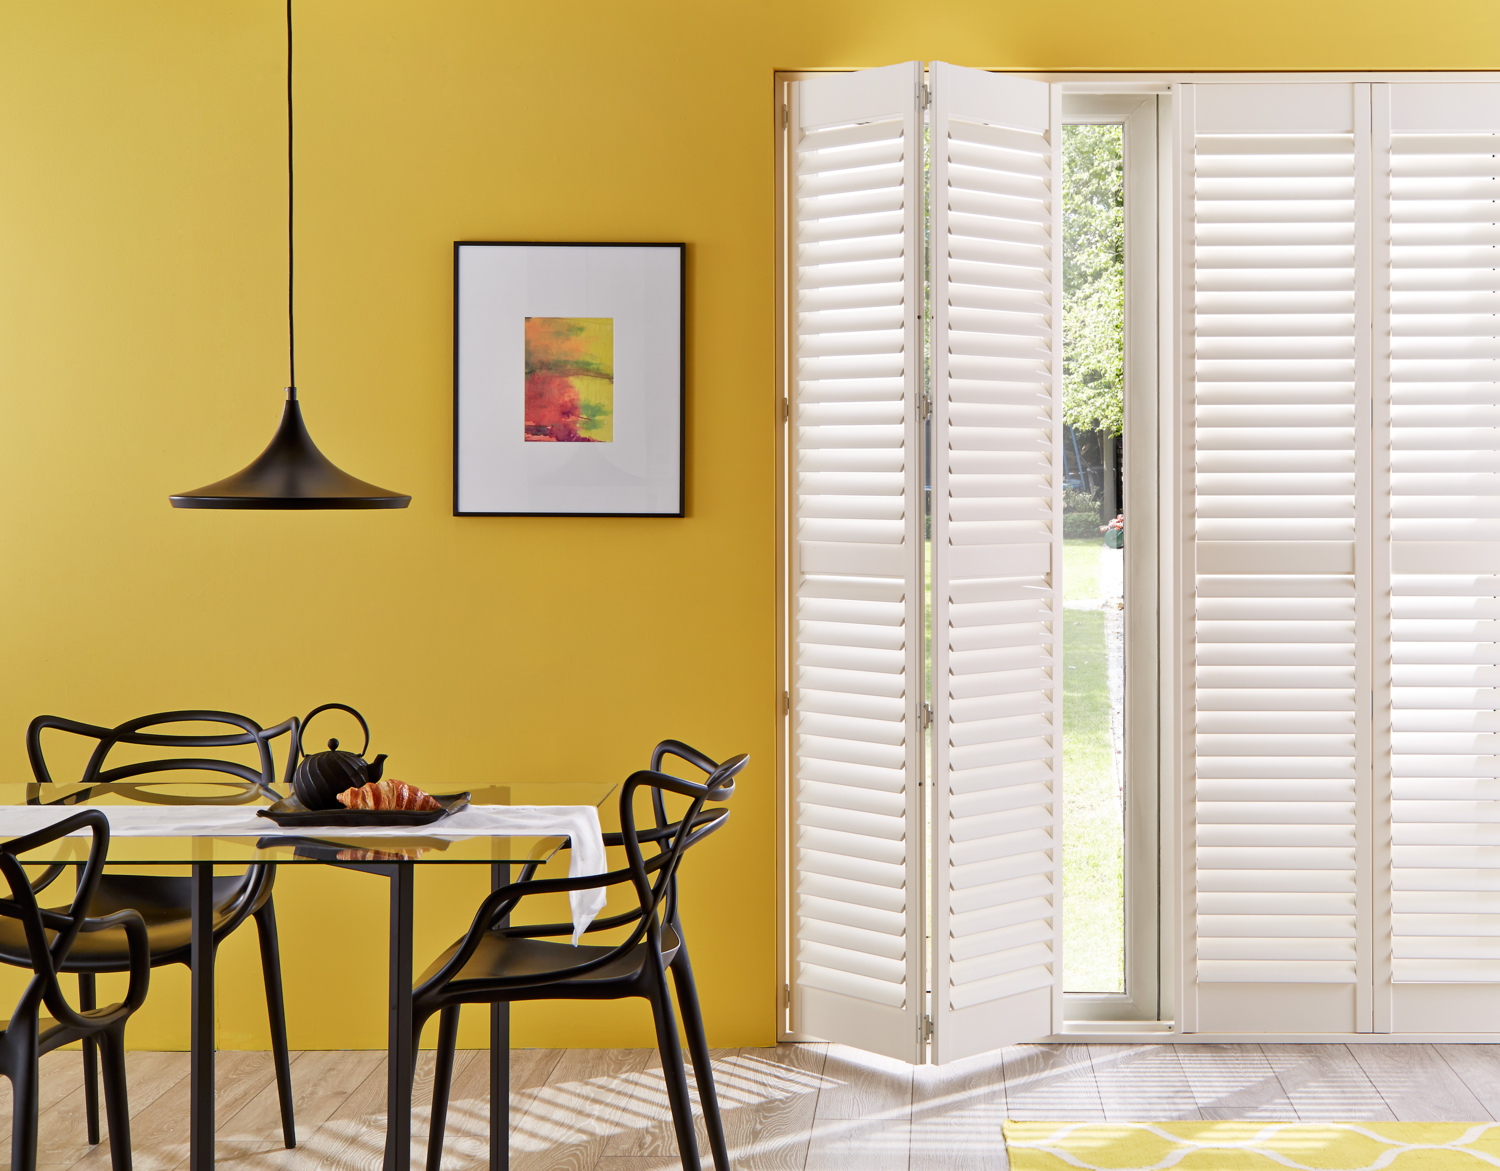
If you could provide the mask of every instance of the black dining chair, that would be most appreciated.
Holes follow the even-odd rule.
[[[10,898],[0,900],[0,922],[15,925],[25,942],[24,961],[5,955],[5,960],[31,969],[33,976],[0,1034],[0,1072],[12,1082],[11,1171],[35,1171],[38,1151],[40,1056],[76,1041],[98,1045],[102,1058],[112,1168],[116,1171],[130,1171],[132,1166],[125,1064],[124,1031],[127,1020],[143,1004],[151,977],[148,932],[140,913],[124,909],[100,918],[87,914],[97,894],[109,843],[109,823],[102,810],[88,809],[71,815],[42,830],[0,844],[0,871],[9,886]],[[59,986],[58,974],[78,940],[117,935],[124,943],[129,980],[124,1002],[74,1011]],[[40,909],[20,856],[85,828],[93,834],[87,860],[81,867],[74,898],[66,909]]]
[[[154,713],[108,728],[52,716],[37,716],[27,730],[27,751],[38,787],[56,784],[42,748],[43,732],[59,732],[94,743],[80,777],[62,779],[75,786],[61,801],[70,804],[88,800],[97,790],[129,786],[135,800],[160,803],[244,804],[264,795],[277,798],[271,741],[288,732],[294,745],[300,722],[293,718],[266,730],[248,717],[224,711],[193,710]],[[292,1148],[296,1142],[277,927],[272,898],[275,865],[253,864],[242,875],[213,878],[213,947],[253,916],[257,928],[285,1147]],[[152,967],[191,963],[191,877],[110,872],[100,877],[87,910],[91,916],[109,915],[128,907],[139,911],[147,927]],[[84,936],[62,963],[61,971],[78,974],[80,1003],[85,1010],[95,1006],[97,974],[127,970],[129,962],[127,943],[117,932]],[[215,796],[175,795],[161,789],[162,773],[224,774],[213,781],[227,790]],[[84,1070],[88,1141],[99,1143],[97,1070],[92,1044],[84,1043]],[[111,764],[111,754],[121,747],[188,750],[191,754]],[[0,921],[0,958],[17,957],[25,952],[21,935]],[[256,766],[215,754],[214,750],[252,747]],[[150,729],[197,724],[231,728],[235,731],[161,732]],[[40,892],[63,868],[53,867],[32,885]],[[284,781],[289,790],[296,752],[288,751]]]
[[[731,1171],[697,992],[678,915],[677,872],[686,850],[721,827],[730,815],[727,808],[704,809],[705,803],[727,802],[749,757],[740,754],[720,764],[685,744],[669,740],[656,746],[651,769],[634,772],[624,783],[619,802],[621,831],[604,835],[605,845],[624,848],[626,866],[596,876],[535,881],[535,862],[523,868],[519,880],[494,890],[482,903],[466,935],[445,951],[417,980],[413,995],[413,1052],[426,1020],[437,1013],[439,1022],[427,1169],[439,1171],[461,1005],[533,1000],[645,998],[651,1005],[682,1166],[688,1171],[701,1171],[685,1068],[666,979],[671,970],[716,1171]],[[573,924],[508,925],[509,913],[527,896],[628,885],[634,888],[636,906],[590,923],[587,933],[630,927],[625,941],[608,947],[546,941],[549,937],[572,938]],[[678,757],[707,775],[700,783],[661,772],[666,756]],[[634,803],[642,789],[651,792],[653,826],[638,830]],[[677,821],[669,820],[663,794],[686,796],[689,806]],[[412,1086],[400,1088],[408,1109]],[[655,847],[655,854],[643,853],[642,843]]]

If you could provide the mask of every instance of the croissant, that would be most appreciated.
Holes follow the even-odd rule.
[[[436,811],[442,808],[437,801],[421,789],[401,781],[388,779],[345,790],[337,795],[337,800],[349,809],[416,811]]]

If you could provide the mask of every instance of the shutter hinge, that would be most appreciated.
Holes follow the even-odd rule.
[[[923,84],[919,86],[919,108],[926,109],[930,106],[931,100],[931,91],[929,85]]]
[[[931,726],[933,721],[933,714],[930,705],[924,702],[921,706],[920,713],[920,727],[925,730]]]
[[[783,1004],[785,1008],[790,1008],[791,992],[790,985],[785,983],[783,989],[784,999]]]
[[[783,126],[785,127],[789,125],[789,105],[783,102],[781,109]]]
[[[932,411],[932,399],[930,393],[924,392],[921,396],[919,403],[919,417],[924,420],[930,418]]]
[[[790,421],[790,406],[788,397],[783,396],[781,402],[781,407],[782,421],[785,423]]]
[[[785,716],[789,716],[790,712],[790,699],[788,691],[784,691],[783,694],[782,714]]]
[[[924,1014],[922,1021],[921,1032],[922,1034],[921,1039],[924,1041],[930,1041],[934,1032],[933,1022],[931,1016]]]

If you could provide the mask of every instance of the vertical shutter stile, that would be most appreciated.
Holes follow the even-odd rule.
[[[1379,189],[1376,276],[1388,290],[1375,325],[1389,428],[1388,516],[1391,659],[1389,700],[1392,886],[1391,1028],[1400,1031],[1500,1031],[1500,437],[1500,87],[1492,83],[1402,83],[1377,87],[1376,166],[1385,181]]]
[[[1374,563],[1373,373],[1371,85],[1355,84],[1354,90],[1355,204],[1355,352],[1354,356],[1356,485],[1355,511],[1356,659],[1355,757],[1356,871],[1355,939],[1356,943],[1355,1030],[1363,1032],[1375,1031],[1374,977],[1378,956],[1377,939],[1388,940],[1387,919],[1376,922],[1375,912],[1390,874],[1385,851],[1377,847],[1375,831],[1376,818],[1388,812],[1388,802],[1376,807],[1373,779],[1376,742],[1373,698],[1378,662],[1385,658],[1377,640],[1381,631],[1374,614]]]
[[[1371,446],[1372,522],[1371,594],[1372,598],[1372,826],[1368,844],[1372,865],[1372,953],[1373,1033],[1392,1032],[1392,854],[1391,754],[1392,750],[1392,586],[1390,556],[1391,418],[1389,325],[1392,289],[1388,275],[1391,237],[1389,213],[1390,185],[1389,85],[1371,85],[1372,226],[1371,230],[1372,300],[1372,442]]]
[[[1177,606],[1177,717],[1177,734],[1173,746],[1174,775],[1177,779],[1177,862],[1179,880],[1176,1015],[1178,1029],[1185,1033],[1198,1033],[1197,960],[1197,808],[1195,799],[1196,757],[1196,572],[1195,545],[1196,491],[1195,417],[1196,395],[1196,316],[1191,291],[1194,287],[1193,144],[1196,137],[1196,85],[1187,83],[1177,87],[1173,97],[1176,170],[1173,185],[1173,217],[1178,243],[1174,283],[1184,291],[1176,303],[1174,367],[1173,425],[1168,433],[1175,438],[1178,475],[1171,495],[1176,512],[1173,585]]]
[[[934,1060],[945,1062],[1061,1030],[1061,522],[1061,302],[1060,97],[1044,83],[934,63],[931,67],[932,409],[933,809]]]
[[[1369,1028],[1368,903],[1369,869],[1358,840],[1370,817],[1370,669],[1368,445],[1369,396],[1368,211],[1368,86],[1344,84],[1199,84],[1192,87],[1194,124],[1186,152],[1183,210],[1192,220],[1184,302],[1191,316],[1192,370],[1184,421],[1192,440],[1191,616],[1195,676],[1191,788],[1196,826],[1194,916],[1197,1026],[1201,1031],[1351,1031]]]
[[[797,1031],[911,1061],[918,1060],[925,983],[920,711],[923,669],[920,426],[921,177],[920,64],[801,80],[790,87],[791,399],[791,832],[792,1020]]]

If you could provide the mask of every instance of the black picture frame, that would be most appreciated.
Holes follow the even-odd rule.
[[[687,331],[686,290],[687,244],[678,242],[511,241],[459,240],[453,244],[453,447],[452,514],[456,517],[606,517],[679,519],[686,517],[686,335]],[[473,507],[478,503],[471,485],[469,507],[465,507],[464,464],[465,433],[464,386],[465,354],[465,254],[468,249],[605,249],[676,250],[675,279],[676,300],[675,335],[676,385],[661,392],[661,400],[676,404],[676,457],[671,471],[675,479],[676,510],[606,510]],[[475,339],[470,335],[470,351]]]

